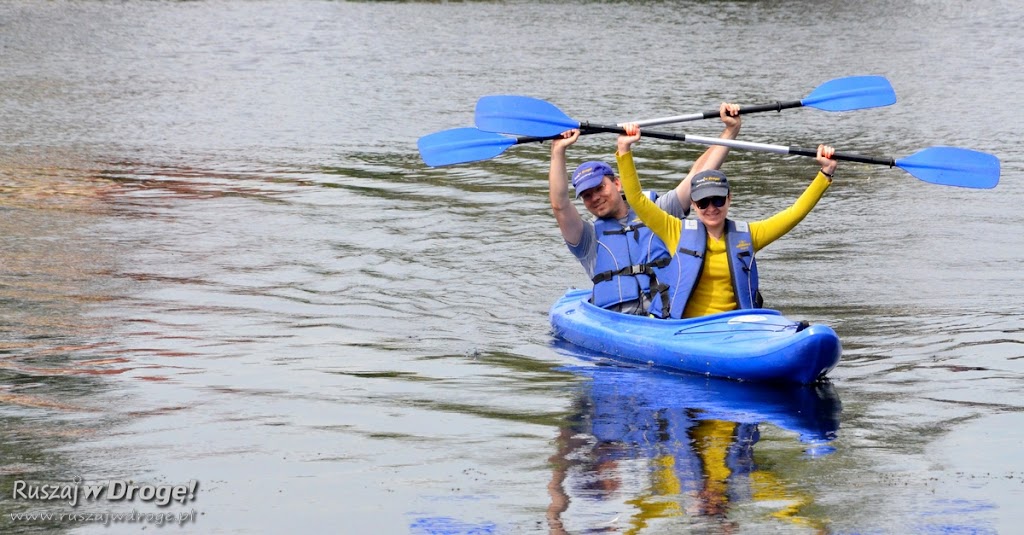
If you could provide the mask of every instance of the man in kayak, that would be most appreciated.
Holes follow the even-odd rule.
[[[571,180],[578,198],[582,198],[586,208],[596,218],[593,222],[584,220],[569,198],[566,168],[566,149],[577,141],[580,134],[578,128],[563,133],[561,138],[552,142],[549,176],[549,197],[556,220],[567,247],[580,262],[594,284],[591,302],[597,306],[629,314],[647,314],[653,293],[668,291],[668,287],[657,280],[657,271],[671,263],[669,249],[641,223],[623,197],[621,183],[610,166],[603,162],[593,161],[582,164],[574,172]],[[728,154],[728,147],[712,146],[704,152],[678,186],[667,194],[657,198],[657,206],[678,217],[684,217],[690,212],[690,183],[693,175],[703,171],[718,169]],[[741,125],[738,104],[721,103],[720,116],[726,127],[720,137],[735,140]]]
[[[761,306],[754,254],[792,229],[811,211],[830,184],[838,162],[831,158],[835,149],[826,145],[818,145],[816,161],[822,168],[808,187],[792,206],[767,219],[750,223],[728,219],[728,211],[732,198],[727,176],[719,170],[705,170],[693,176],[689,194],[698,219],[682,219],[665,211],[643,196],[630,148],[641,137],[639,125],[632,123],[624,126],[627,134],[618,137],[616,158],[627,200],[643,222],[663,241],[666,247],[677,260],[672,267],[676,272],[661,275],[671,287],[667,302],[655,295],[649,310],[652,315],[663,318],[691,318],[742,308],[757,308]]]

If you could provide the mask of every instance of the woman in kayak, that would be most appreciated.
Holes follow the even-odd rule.
[[[643,195],[630,148],[641,136],[637,123],[625,124],[626,135],[619,136],[616,155],[622,186],[629,204],[640,218],[664,243],[676,260],[672,280],[662,280],[672,288],[667,299],[655,298],[649,310],[651,315],[662,318],[691,318],[738,309],[761,307],[754,254],[792,229],[811,211],[831,183],[838,161],[831,159],[835,148],[819,144],[816,159],[821,169],[813,181],[792,206],[764,220],[749,223],[727,219],[732,196],[726,175],[719,170],[705,170],[693,176],[691,182],[691,200],[698,219],[680,219],[663,211]]]

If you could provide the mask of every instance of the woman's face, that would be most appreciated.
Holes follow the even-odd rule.
[[[725,221],[727,216],[728,209],[731,203],[731,192],[725,197],[710,197],[693,202],[693,207],[696,212],[699,219],[710,229],[724,228]]]

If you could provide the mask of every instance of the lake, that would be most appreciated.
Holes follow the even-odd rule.
[[[127,2],[7,2],[0,4],[0,510],[3,533],[133,533],[149,527],[204,533],[1011,533],[1024,521],[1024,316],[1024,209],[1021,93],[1024,10],[1010,0],[826,2],[327,2]],[[486,161],[434,168],[423,165],[415,142],[431,132],[472,125],[474,105],[483,95],[516,94],[545,99],[576,119],[608,123],[706,111],[724,101],[753,104],[798,100],[829,79],[882,74],[898,93],[894,106],[838,113],[806,108],[744,116],[740,139],[900,158],[932,146],[963,147],[996,155],[1002,163],[999,187],[982,190],[929,184],[898,168],[842,162],[826,196],[799,226],[758,255],[766,306],[837,330],[845,352],[829,381],[812,387],[767,387],[620,366],[553,338],[547,310],[566,289],[590,284],[560,238],[547,196],[548,145],[522,144]],[[792,204],[818,169],[813,159],[734,149],[723,167],[734,187],[733,217],[760,220]],[[634,149],[644,186],[666,191],[683,178],[704,146],[643,138]],[[593,134],[569,149],[569,165],[613,157],[615,136]],[[714,119],[657,129],[717,137],[722,124]]]

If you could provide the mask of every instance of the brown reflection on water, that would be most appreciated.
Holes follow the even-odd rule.
[[[0,447],[0,493],[8,494],[14,480],[62,481],[74,474],[88,474],[96,463],[110,462],[109,458],[85,458],[73,453],[75,442],[101,439],[117,431],[127,422],[191,410],[191,404],[128,399],[123,384],[109,380],[118,377],[152,384],[167,381],[180,367],[151,359],[190,357],[195,353],[162,347],[161,324],[124,334],[123,321],[108,312],[130,301],[137,286],[151,282],[154,276],[144,272],[124,273],[124,243],[108,229],[134,204],[153,203],[145,197],[209,198],[214,180],[193,180],[201,171],[182,172],[182,178],[125,180],[72,159],[59,164],[39,163],[31,154],[14,163],[7,154],[0,161],[0,323],[0,426],[4,431]],[[61,513],[57,505],[0,500],[0,515],[50,508]],[[55,534],[71,528],[70,524],[43,526]],[[128,324],[143,325],[152,320],[131,317]],[[150,213],[145,209],[131,217],[146,217]],[[68,155],[47,155],[57,160]]]
[[[110,315],[106,311],[129,302],[137,289],[146,285],[209,286],[201,277],[149,272],[143,267],[125,264],[124,247],[136,247],[133,235],[126,241],[109,232],[111,220],[174,217],[161,210],[171,199],[192,201],[228,197],[254,197],[274,203],[276,194],[306,182],[301,173],[255,170],[231,171],[121,159],[104,163],[87,162],[74,153],[59,149],[49,153],[16,150],[0,158],[0,265],[0,385],[35,389],[33,396],[6,394],[0,404],[79,410],[76,399],[87,397],[96,383],[59,384],[58,377],[123,376],[152,383],[170,380],[164,373],[178,366],[143,362],[139,357],[178,358],[199,356],[196,352],[163,347],[168,340],[201,340],[178,332],[167,333],[167,326],[148,318]],[[124,325],[144,327],[123,329]]]
[[[80,468],[61,450],[70,443],[100,434],[109,425],[110,409],[101,401],[105,386],[99,377],[119,375],[133,369],[129,360],[107,353],[117,343],[109,338],[110,326],[102,319],[89,313],[98,305],[117,299],[118,285],[102,275],[118,262],[115,249],[93,231],[97,222],[111,212],[103,197],[119,189],[119,185],[64,166],[0,160],[0,306],[0,425],[5,430],[0,446],[0,489],[9,489],[14,479],[58,480]],[[1,514],[23,511],[39,504],[0,502]],[[50,526],[53,532],[63,531],[67,526]]]
[[[65,411],[94,411],[95,409],[65,403],[55,400],[32,395],[0,392],[0,404],[4,404],[17,405],[23,407],[54,409]]]

